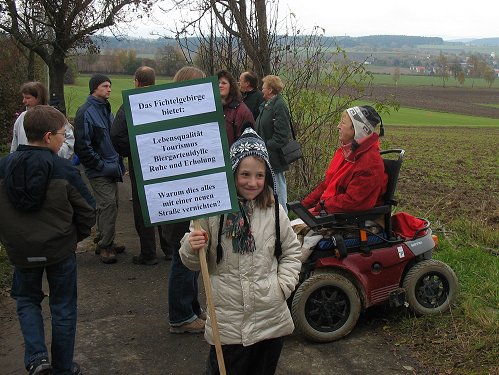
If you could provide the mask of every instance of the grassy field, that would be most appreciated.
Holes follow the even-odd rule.
[[[74,85],[65,85],[65,96],[67,112],[70,118],[74,117],[77,109],[85,102],[88,95],[89,95],[88,84],[91,75],[80,74],[77,79]],[[134,80],[133,76],[115,75],[110,75],[109,77],[112,82],[112,91],[110,99],[111,107],[114,114],[122,104],[122,100],[121,91],[134,88]],[[168,83],[172,81],[171,77],[157,77],[156,82],[158,84]]]
[[[421,109],[407,108],[401,107],[399,111],[394,111],[388,114],[383,114],[384,123],[398,125],[410,125],[433,126],[437,125],[450,126],[467,126],[492,127],[497,126],[499,120],[484,117],[470,116],[440,112],[429,111]],[[65,91],[66,104],[68,116],[74,118],[77,108],[85,101],[88,94],[88,81],[91,75],[80,75],[77,80],[75,85],[67,85]],[[115,114],[122,102],[121,90],[133,88],[133,76],[110,76],[112,83],[112,93],[110,99],[112,110]],[[423,84],[427,79],[436,77],[410,77],[416,79],[407,83],[409,86]],[[171,77],[160,77],[156,80],[158,84],[171,82]],[[375,75],[375,77],[388,77],[388,81],[391,80],[390,76],[382,75]]]
[[[408,126],[392,128],[385,147],[403,147],[407,151],[398,186],[399,211],[405,211],[431,220],[434,232],[440,237],[441,245],[433,257],[445,262],[452,267],[458,277],[460,290],[457,304],[450,312],[437,316],[416,317],[406,312],[387,324],[385,331],[392,339],[394,345],[403,345],[410,348],[425,366],[428,374],[499,374],[499,234],[498,230],[499,218],[499,177],[497,173],[499,141],[499,128],[463,128],[451,127],[434,129]]]

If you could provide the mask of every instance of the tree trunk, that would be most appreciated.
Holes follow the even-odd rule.
[[[34,81],[35,79],[35,53],[33,50],[29,50],[28,57],[27,73],[27,77],[29,81]]]
[[[52,56],[48,65],[49,69],[49,89],[50,101],[49,103],[58,109],[64,114],[66,115],[66,110],[64,94],[64,76],[67,69],[67,66],[64,61],[64,56],[57,56],[55,52]]]
[[[258,63],[256,67],[257,74],[261,78],[271,73],[270,59],[270,55],[268,37],[268,31],[266,1],[264,0],[255,0],[255,10],[257,23],[258,37],[258,45],[257,49],[258,59]]]

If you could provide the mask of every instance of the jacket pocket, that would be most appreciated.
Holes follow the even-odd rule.
[[[122,177],[122,173],[121,168],[118,162],[116,161],[111,162],[107,161],[104,161],[104,166],[102,170],[101,169],[101,174],[106,177],[114,178],[118,179]]]

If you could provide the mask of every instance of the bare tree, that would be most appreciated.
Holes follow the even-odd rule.
[[[201,52],[207,54],[204,56],[215,56],[236,59],[242,50],[251,64],[245,64],[245,67],[254,70],[258,76],[262,77],[271,73],[271,53],[274,43],[275,31],[277,20],[278,0],[270,2],[263,0],[172,0],[175,9],[182,8],[191,10],[187,19],[182,19],[175,31],[178,39],[195,34],[201,37],[199,43],[195,48],[202,47]],[[222,54],[213,53],[215,47],[223,44],[226,48]],[[213,73],[216,62],[212,61],[210,73]],[[218,43],[219,38],[224,39],[224,43]],[[230,59],[229,63],[233,66],[237,65]],[[227,65],[225,60],[224,67],[232,71]],[[188,53],[193,50],[188,48]]]
[[[400,66],[399,68],[398,66],[394,68],[392,74],[392,78],[396,85],[397,86],[398,86],[398,82],[400,79],[400,74],[401,76],[400,70]]]
[[[492,88],[491,87],[495,80],[497,76],[496,72],[491,68],[487,66],[484,71],[483,76],[484,79],[488,85],[488,88]]]
[[[449,78],[449,70],[447,58],[440,50],[440,53],[436,61],[437,65],[437,74],[439,74],[440,75],[442,79],[443,87],[445,87],[445,83]]]
[[[51,97],[57,97],[60,101],[62,110],[65,110],[64,91],[64,75],[67,68],[65,60],[71,50],[78,48],[97,49],[90,37],[99,30],[140,17],[143,11],[147,12],[156,0],[83,0],[79,1],[69,0],[0,0],[0,29],[6,32],[19,43],[42,58],[49,68],[49,88]]]

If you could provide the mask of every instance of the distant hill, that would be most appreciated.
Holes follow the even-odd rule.
[[[427,45],[442,45],[444,42],[442,38],[438,37],[407,36],[405,35],[369,35],[371,36],[351,37],[342,38],[340,37],[336,37],[339,44],[345,47],[351,47],[357,45],[366,45],[379,48],[391,48],[414,47],[424,44]]]
[[[485,38],[470,40],[472,41],[468,42],[469,45],[480,46],[499,46],[499,37],[495,37],[497,38]]]
[[[432,37],[397,35],[370,35],[361,37],[339,36],[324,37],[327,43],[331,44],[336,43],[344,48],[351,48],[359,46],[364,46],[372,48],[415,48],[421,45],[429,45],[442,46],[452,44],[452,45],[475,46],[499,46],[499,38],[465,39],[444,41],[442,37]],[[108,49],[134,49],[138,54],[149,53],[156,53],[157,49],[167,45],[177,45],[176,39],[156,38],[136,38],[132,37],[125,39],[117,39],[114,37],[93,37],[94,42],[103,50]]]

